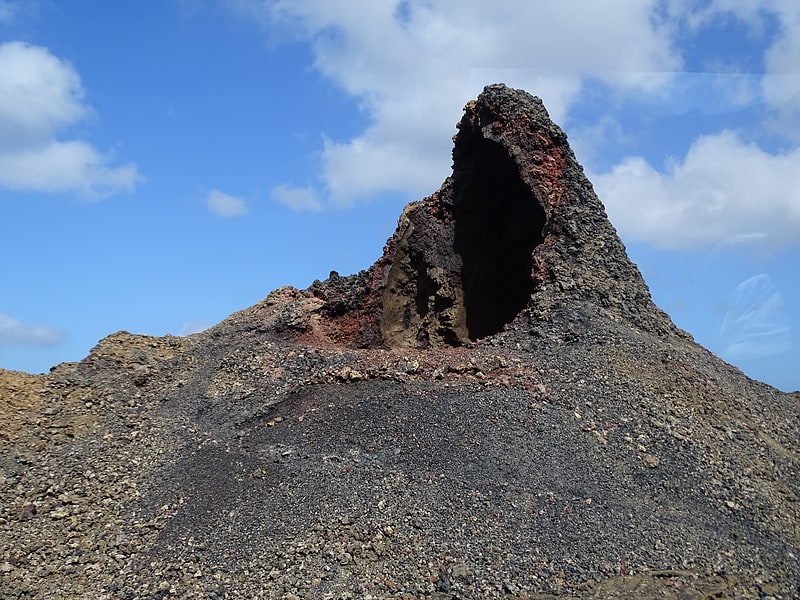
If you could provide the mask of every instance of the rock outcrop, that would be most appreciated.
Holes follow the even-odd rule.
[[[631,263],[601,204],[569,146],[564,132],[551,121],[540,99],[502,85],[488,86],[477,100],[467,105],[454,139],[453,173],[432,196],[406,206],[381,258],[366,272],[345,279],[334,273],[327,282],[317,282],[305,292],[284,287],[258,307],[267,329],[293,334],[305,339],[356,348],[461,346],[496,334],[518,317],[534,324],[559,307],[590,305],[641,330],[661,335],[678,333],[668,317],[655,306],[638,269]]]
[[[566,140],[536,97],[496,84],[467,105],[454,139],[453,172],[436,193],[405,208],[381,258],[368,270],[345,278],[335,273],[305,290],[284,287],[205,332],[184,338],[137,336],[122,332],[106,337],[79,363],[59,365],[44,377],[0,371],[0,598],[431,598],[794,598],[800,596],[800,398],[751,380],[690,340],[653,302]]]

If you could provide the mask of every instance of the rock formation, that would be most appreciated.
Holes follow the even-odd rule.
[[[454,139],[453,172],[436,193],[405,208],[381,258],[368,270],[345,278],[335,273],[305,290],[284,287],[206,331],[186,338],[137,336],[121,332],[104,339],[80,363],[60,365],[43,377],[0,371],[0,597],[5,598],[527,598],[791,598],[799,595],[800,398],[753,381],[697,345],[656,307],[558,126],[551,122],[539,98],[496,84],[467,105]]]
[[[351,348],[461,346],[498,333],[522,312],[536,321],[558,306],[589,304],[640,329],[659,334],[676,333],[668,317],[655,307],[638,269],[629,260],[623,246],[569,146],[564,132],[551,121],[540,99],[503,86],[492,86],[466,108],[454,138],[453,173],[435,194],[406,207],[381,259],[366,272],[350,278],[334,276],[304,292],[282,289],[268,298],[262,318],[277,325],[270,328],[301,333]]]

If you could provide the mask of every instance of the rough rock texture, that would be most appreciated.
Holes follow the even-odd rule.
[[[0,370],[0,598],[518,598],[794,598],[800,596],[800,479],[800,394],[786,394],[752,380],[697,345],[656,308],[561,132],[537,98],[503,86],[492,86],[466,108],[455,140],[453,174],[435,194],[405,209],[381,259],[368,270],[346,278],[335,274],[303,291],[285,287],[203,333],[184,338],[156,338],[119,332],[101,341],[84,360],[39,377]]]

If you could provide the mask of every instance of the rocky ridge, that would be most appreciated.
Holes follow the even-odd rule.
[[[793,598],[800,595],[799,438],[800,397],[752,381],[696,344],[655,305],[566,141],[537,98],[498,84],[467,105],[454,140],[453,173],[436,193],[405,208],[380,260],[365,272],[315,283],[306,290],[282,288],[205,332],[187,338],[138,336],[120,332],[102,340],[82,362],[60,365],[42,377],[0,370],[0,598],[653,598]]]

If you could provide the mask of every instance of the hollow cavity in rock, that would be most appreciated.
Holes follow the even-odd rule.
[[[543,241],[543,231],[546,221],[545,211],[527,184],[521,179],[518,167],[500,144],[478,136],[475,140],[463,146],[458,167],[454,174],[455,199],[454,204],[455,232],[454,249],[462,258],[461,274],[468,339],[475,340],[497,333],[525,307],[533,290],[532,274],[532,250]]]

